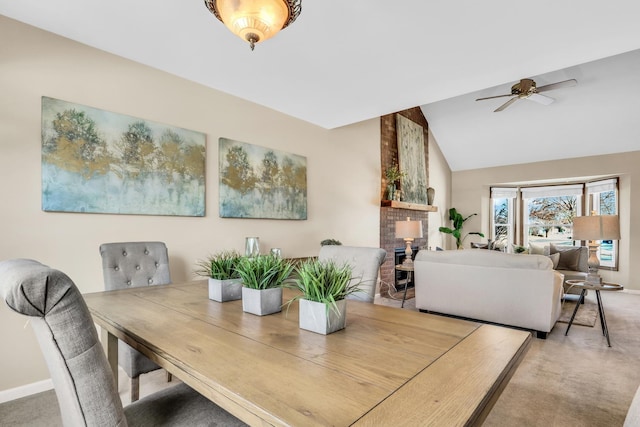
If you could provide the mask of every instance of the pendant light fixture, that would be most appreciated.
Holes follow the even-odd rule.
[[[205,6],[232,32],[250,44],[252,51],[256,43],[264,41],[273,36],[296,20],[301,11],[301,0],[205,0]]]

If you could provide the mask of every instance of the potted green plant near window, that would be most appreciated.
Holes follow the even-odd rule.
[[[281,311],[282,303],[282,289],[285,280],[289,278],[293,270],[294,266],[291,261],[271,255],[261,255],[256,257],[250,258],[243,257],[236,268],[243,284],[242,291],[243,311],[261,316],[275,313]]]
[[[242,297],[242,281],[237,270],[237,266],[242,258],[238,252],[234,251],[222,251],[208,257],[207,259],[198,261],[195,273],[200,276],[208,277],[208,284],[209,298],[215,301],[222,302],[237,300]]]
[[[294,301],[299,300],[299,328],[326,335],[344,328],[346,324],[346,298],[349,294],[359,291],[357,284],[352,284],[352,269],[349,264],[338,265],[331,261],[319,261],[315,259],[310,259],[300,264],[296,269],[296,275],[292,287],[302,292],[289,301],[289,305]]]
[[[456,239],[456,243],[457,249],[463,249],[463,243],[467,236],[472,235],[477,235],[484,238],[484,234],[480,232],[470,232],[462,236],[462,228],[465,221],[474,216],[478,214],[476,213],[472,214],[464,218],[460,213],[457,212],[456,208],[451,208],[449,211],[449,220],[452,221],[453,228],[445,227],[439,227],[439,231],[447,234],[451,234]]]

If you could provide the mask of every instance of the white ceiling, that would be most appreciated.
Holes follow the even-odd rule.
[[[255,52],[225,28],[205,7],[203,0],[48,0],[0,0],[0,14],[268,107],[326,128],[334,128],[420,105],[444,154],[453,170],[636,150],[640,149],[640,142],[632,130],[635,116],[640,110],[640,50],[640,4],[635,0],[598,1],[592,0],[517,2],[510,0],[425,1],[421,0],[302,0],[302,15],[279,35],[256,46]],[[557,101],[547,107],[524,99],[500,113],[491,112],[507,99],[475,102],[476,97],[508,93],[512,84],[525,77],[534,78],[539,86],[571,78],[578,79],[578,86],[546,93]]]

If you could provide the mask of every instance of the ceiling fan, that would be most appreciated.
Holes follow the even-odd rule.
[[[571,87],[577,85],[577,80],[571,79],[546,85],[545,86],[537,87],[535,81],[531,79],[521,79],[520,81],[512,86],[510,94],[501,95],[481,98],[476,99],[476,101],[485,100],[503,97],[513,97],[494,111],[494,112],[498,112],[502,111],[519,99],[529,99],[544,105],[550,105],[555,99],[539,93],[565,87]]]

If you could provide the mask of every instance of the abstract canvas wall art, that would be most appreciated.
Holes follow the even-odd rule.
[[[219,216],[225,218],[243,218],[288,219],[302,220],[307,219],[307,168],[306,157],[225,138],[219,138]]]
[[[205,134],[159,123],[47,97],[42,97],[42,210],[47,211],[94,213],[194,216],[205,216]]]
[[[401,180],[402,200],[407,202],[427,205],[427,185],[424,134],[422,126],[398,114],[396,114],[396,121],[399,165],[400,170],[406,173]]]

